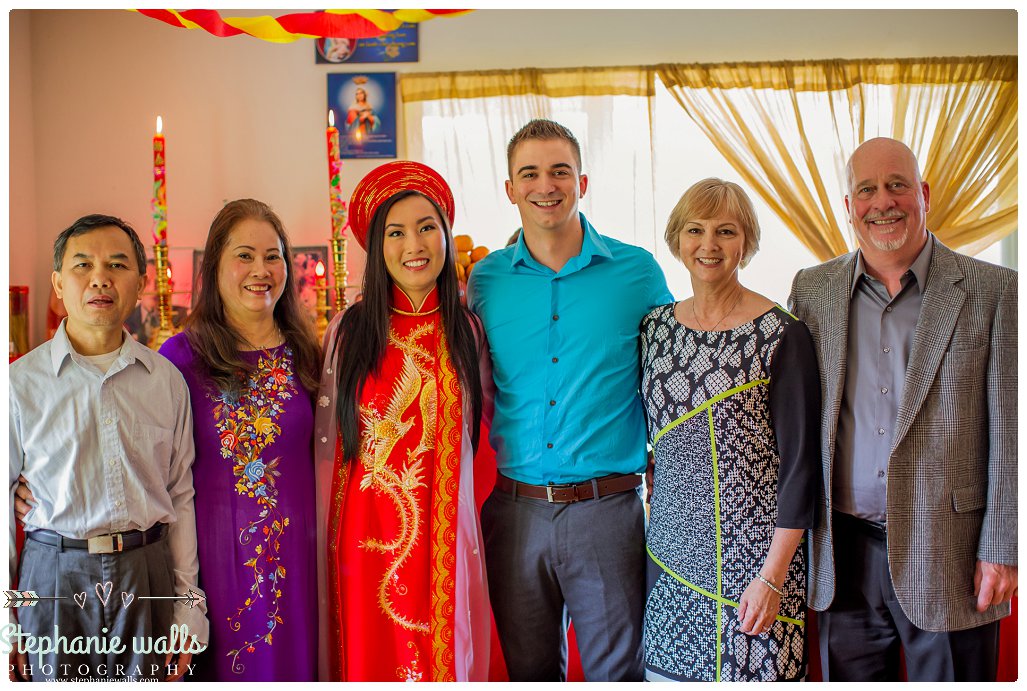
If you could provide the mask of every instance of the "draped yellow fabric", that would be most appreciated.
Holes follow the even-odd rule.
[[[896,85],[897,112],[907,111],[911,116],[894,123],[895,136],[905,142],[918,154],[924,179],[931,185],[931,207],[927,217],[929,227],[949,246],[973,254],[1015,230],[1018,223],[1018,121],[1017,68],[1016,58],[985,58],[978,62],[929,63],[923,66],[915,83],[911,80]]]
[[[450,99],[478,98],[501,96],[518,96],[532,94],[549,97],[596,96],[623,95],[650,97],[654,94],[651,68],[629,66],[561,69],[530,69],[402,74],[400,86],[404,102]]]
[[[948,246],[973,254],[1013,231],[1017,225],[1017,61],[1015,56],[743,63],[708,65],[658,65],[655,71],[679,103],[748,184],[819,259],[825,260],[848,251],[835,211],[838,199],[826,187],[806,127],[831,125],[837,144],[834,164],[842,163],[859,143],[871,136],[891,136],[906,142],[917,155],[932,191],[928,225]],[[892,109],[890,126],[867,132],[867,113],[877,109],[884,88]],[[808,111],[811,99],[820,104],[823,118]]]
[[[548,117],[544,98],[625,95],[654,98],[656,76],[750,188],[767,203],[797,238],[821,261],[850,251],[849,230],[842,208],[845,161],[859,143],[874,136],[889,136],[905,141],[916,154],[932,193],[927,226],[948,246],[973,254],[1012,232],[1017,228],[1017,56],[801,61],[512,70],[403,74],[399,85],[404,102],[443,101],[521,95],[533,117]]]

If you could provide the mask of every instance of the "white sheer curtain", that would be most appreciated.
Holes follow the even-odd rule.
[[[588,190],[579,207],[601,233],[654,251],[656,239],[653,205],[653,179],[648,97],[642,96],[591,96],[551,97],[529,94],[514,96],[495,96],[416,101],[404,104],[409,157],[435,167],[453,187],[457,207],[454,231],[458,234],[470,234],[476,243],[494,250],[503,247],[511,234],[521,225],[517,211],[505,195],[504,182],[507,178],[506,145],[515,132],[531,118],[546,117],[567,126],[577,137],[582,148],[583,172],[589,176]]]
[[[740,274],[740,280],[746,286],[784,305],[787,301],[791,281],[797,270],[818,264],[818,260],[785,225],[775,211],[743,179],[663,86],[657,80],[654,104],[653,133],[655,184],[655,220],[660,239],[654,255],[664,271],[671,293],[680,300],[692,295],[689,273],[661,238],[671,211],[686,189],[703,178],[716,177],[740,184],[752,200],[761,229],[761,249]],[[832,196],[835,206],[842,207],[841,196]]]
[[[728,110],[739,130],[750,134],[726,145],[706,83],[683,86],[706,126],[691,118],[648,67],[443,73],[406,75],[401,81],[409,156],[437,168],[453,186],[457,207],[455,232],[471,235],[476,244],[498,250],[521,222],[505,194],[507,140],[530,118],[546,117],[567,125],[580,140],[589,189],[580,207],[601,233],[650,250],[663,268],[672,292],[679,299],[692,293],[687,273],[661,239],[668,215],[685,188],[710,175],[741,183],[754,201],[763,232],[760,252],[741,276],[745,284],[784,304],[795,271],[820,261],[798,235],[821,235],[818,251],[830,256],[856,246],[843,206],[845,159],[860,141],[875,136],[907,137],[936,193],[953,185],[947,178],[970,181],[970,216],[1002,220],[1000,208],[1015,215],[1015,183],[1008,184],[1009,161],[966,155],[976,168],[945,171],[953,153],[952,134],[968,127],[966,118],[953,115],[967,98],[986,99],[971,88],[953,91],[934,84],[878,84],[869,79],[843,91],[760,88],[752,98],[731,98]],[[963,247],[996,264],[1003,257],[994,235]],[[769,164],[786,172],[769,182],[754,159],[757,151],[769,151]],[[1011,157],[1015,182],[1015,141],[998,149]],[[974,226],[953,214],[952,223]]]

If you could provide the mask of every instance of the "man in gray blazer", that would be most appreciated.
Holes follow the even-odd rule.
[[[845,204],[859,244],[859,250],[796,274],[790,297],[791,310],[808,325],[818,350],[823,392],[823,478],[816,523],[810,539],[810,606],[818,611],[824,680],[896,680],[899,674],[899,647],[904,650],[909,680],[995,680],[999,619],[1007,615],[1017,587],[1017,273],[950,251],[925,226],[931,193],[912,152],[896,139],[877,138],[860,145],[848,162]]]

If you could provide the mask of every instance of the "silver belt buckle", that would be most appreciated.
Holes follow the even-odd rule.
[[[546,485],[547,499],[548,503],[569,503],[577,500],[577,494],[575,485],[571,484],[559,484],[557,485]],[[565,490],[569,488],[572,492],[572,497],[570,502],[554,499],[553,490]]]
[[[87,540],[87,546],[89,554],[109,554],[123,551],[123,543],[121,533],[118,534],[111,534],[92,537]]]

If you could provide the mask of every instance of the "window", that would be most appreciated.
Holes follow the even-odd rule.
[[[518,212],[505,195],[507,142],[520,126],[540,113],[569,127],[579,139],[590,187],[579,206],[600,233],[649,249],[662,267],[673,295],[679,300],[692,294],[688,273],[662,240],[667,217],[685,189],[704,177],[718,177],[740,183],[753,201],[761,227],[761,249],[739,276],[744,285],[785,305],[795,272],[820,262],[787,228],[774,211],[744,181],[657,79],[653,101],[641,96],[595,96],[551,98],[534,95],[429,100],[407,103],[409,155],[436,168],[452,185],[457,206],[454,232],[471,235],[476,243],[497,250],[520,225]],[[776,98],[796,99],[806,120],[802,122],[823,179],[823,203],[833,211],[850,249],[856,245],[844,211],[844,161],[837,152],[860,138],[848,119],[848,103],[827,93],[806,92],[761,94],[761,106],[774,109]],[[863,85],[866,106],[864,138],[892,132],[894,88]],[[905,128],[913,130],[911,118],[940,118],[944,103],[929,99],[933,113],[907,113]],[[1004,258],[1000,243],[995,243],[978,256],[997,264]],[[742,104],[737,114],[740,119],[760,117],[755,111],[747,112]],[[786,147],[798,147],[798,142],[783,141]]]

